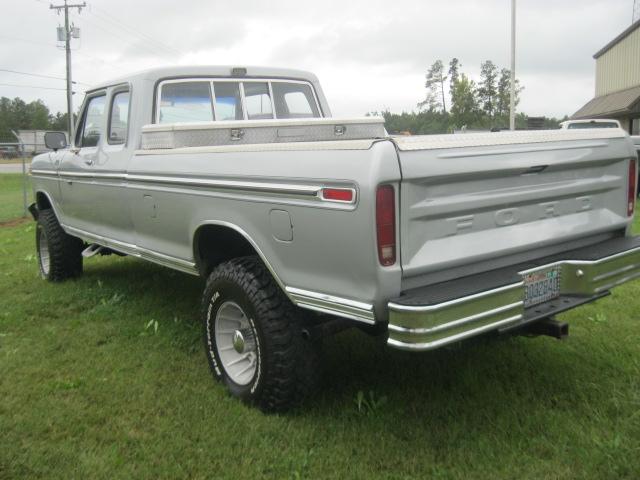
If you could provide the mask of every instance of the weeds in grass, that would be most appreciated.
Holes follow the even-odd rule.
[[[591,316],[588,317],[589,320],[595,323],[604,323],[607,321],[607,317],[605,313],[601,312],[597,312],[595,315]]]
[[[369,395],[367,397],[365,393],[361,390],[357,392],[356,397],[354,401],[356,405],[356,409],[359,414],[364,415],[372,415],[376,413],[386,404],[388,400],[386,396],[382,396],[377,398],[373,391],[368,391]]]
[[[146,332],[153,330],[154,335],[158,333],[159,325],[158,321],[154,319],[152,319],[146,324],[145,329]]]

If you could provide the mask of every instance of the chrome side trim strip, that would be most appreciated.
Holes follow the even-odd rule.
[[[429,342],[419,343],[410,343],[392,339],[387,339],[387,344],[398,349],[410,351],[423,351],[435,349],[445,345],[466,339],[488,331],[496,329],[502,326],[510,324],[522,319],[523,315],[519,314],[475,329],[462,332],[458,334]]]
[[[344,188],[352,190],[354,200],[350,202],[338,202],[322,197],[322,190],[328,186],[315,184],[310,185],[274,182],[267,182],[232,180],[217,178],[208,179],[172,176],[151,175],[131,173],[83,172],[79,171],[50,171],[34,170],[33,175],[59,176],[64,179],[72,179],[111,180],[124,181],[134,184],[158,184],[174,186],[195,187],[209,187],[209,188],[281,195],[297,195],[329,203],[356,204],[357,190],[353,187],[337,186],[328,188]]]
[[[67,170],[65,171],[59,171],[59,176],[62,178],[99,178],[104,179],[127,180],[127,174],[123,173],[92,172],[72,171]]]
[[[421,328],[411,328],[401,327],[393,324],[389,324],[388,329],[392,331],[400,333],[419,334],[424,334],[435,333],[447,330],[488,317],[516,308],[524,306],[524,301],[520,301],[514,303],[468,316],[454,321],[437,325],[433,327]]]
[[[523,281],[490,290],[448,301],[433,305],[421,306],[413,306],[403,305],[392,302],[387,303],[389,308],[396,311],[413,312],[429,312],[438,310],[470,301],[479,299],[509,290],[518,288],[524,285]]]
[[[58,175],[57,171],[55,170],[32,169],[31,169],[30,172],[32,176],[48,176],[57,177]]]
[[[160,183],[165,184],[230,189],[266,193],[289,194],[317,197],[323,186],[315,185],[309,185],[278,183],[256,182],[216,179],[206,179],[182,177],[171,177],[147,175],[135,174],[127,174],[125,178],[129,181],[145,183]]]
[[[291,299],[297,306],[354,320],[370,324],[375,324],[375,316],[372,304],[356,301],[318,292],[310,291],[293,287],[286,287],[285,290]]]

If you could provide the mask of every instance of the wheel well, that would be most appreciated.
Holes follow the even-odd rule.
[[[239,257],[250,255],[255,255],[258,253],[251,243],[240,233],[232,228],[226,226],[216,225],[204,225],[197,230],[194,236],[194,256],[198,270],[202,276],[206,277],[218,265],[223,262]]]
[[[36,204],[38,208],[38,210],[43,211],[41,210],[51,209],[52,207],[51,203],[47,195],[42,192],[37,192],[36,197]]]

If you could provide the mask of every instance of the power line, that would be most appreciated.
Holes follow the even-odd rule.
[[[169,54],[173,56],[177,54],[171,51],[166,47],[153,44],[145,38],[128,31],[127,29],[110,20],[105,17],[99,16],[96,13],[89,10],[89,12],[93,21],[89,22],[91,24],[95,27],[111,36],[115,35],[119,37],[126,35],[151,54],[158,56],[165,56]],[[119,29],[115,31],[114,26]],[[84,19],[88,22],[88,17]]]
[[[49,90],[66,91],[66,88],[58,88],[52,87],[36,86],[19,84],[1,83],[0,82],[0,86],[18,87],[23,88],[27,88],[44,89]]]
[[[60,34],[62,27],[58,27],[58,35],[59,39],[63,39],[65,43],[66,63],[66,88],[69,138],[73,138],[74,134],[73,127],[73,103],[72,80],[71,57],[71,49],[70,47],[72,38],[79,38],[79,30],[69,23],[69,8],[77,8],[79,14],[86,5],[86,2],[74,4],[69,4],[68,0],[64,0],[64,4],[56,5],[50,4],[49,8],[56,11],[59,15],[64,10],[64,34],[61,38]]]
[[[105,33],[110,37],[116,36],[117,37],[122,37],[125,32],[115,31],[109,24],[105,24],[97,23],[97,20],[104,21],[102,19],[96,16],[93,16],[91,22],[87,16],[84,20],[86,22],[91,26]],[[158,49],[144,43],[140,43],[139,46],[144,49],[147,53],[158,57],[162,56]],[[142,39],[131,37],[133,41],[140,42]]]
[[[31,73],[6,69],[0,69],[0,72],[4,72],[29,76],[45,78],[59,80],[67,80],[63,77],[59,77],[47,75]],[[86,86],[90,85],[83,82],[76,81],[71,82],[77,84],[81,84]]]
[[[120,19],[115,17],[106,11],[94,5],[89,10],[89,12],[111,22],[121,29],[146,40],[152,42],[166,50],[178,55],[183,55],[183,52],[143,32],[138,29],[127,24]],[[94,13],[93,9],[97,10]]]

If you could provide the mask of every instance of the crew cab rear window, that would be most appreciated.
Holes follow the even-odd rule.
[[[308,84],[296,83],[274,82],[272,85],[274,100],[277,118],[316,118],[320,116],[311,88]]]
[[[248,120],[269,119],[273,118],[273,114],[271,98],[268,85],[266,82],[243,82],[245,99],[245,106]]]
[[[216,120],[244,120],[242,105],[242,101],[240,91],[240,86],[239,82],[214,82],[215,108],[215,116]]]
[[[218,80],[214,79],[208,80],[193,79],[181,81],[172,80],[161,83],[156,112],[156,123],[197,122],[243,120],[306,118],[320,118],[321,113],[311,85],[301,81],[269,80]]]
[[[127,138],[129,105],[129,91],[120,91],[113,95],[111,103],[111,109],[109,117],[108,144],[124,144]]]
[[[162,86],[158,112],[158,123],[195,122],[213,121],[213,112],[210,81],[198,81],[196,82],[185,82],[167,83]]]

